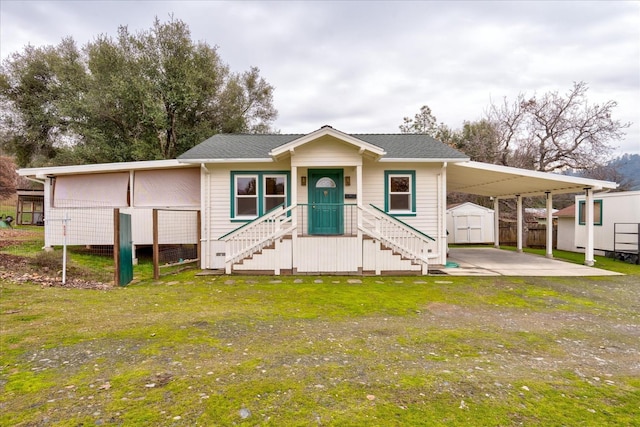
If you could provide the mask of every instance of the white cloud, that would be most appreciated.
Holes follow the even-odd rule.
[[[72,35],[80,46],[102,32],[115,36],[118,25],[127,25],[131,31],[149,29],[155,16],[164,21],[171,15],[188,23],[194,39],[218,46],[221,57],[235,72],[258,66],[266,80],[276,87],[275,104],[281,115],[274,126],[284,132],[306,133],[328,123],[347,132],[397,132],[403,116],[413,116],[423,104],[429,105],[438,119],[453,127],[459,127],[464,120],[477,120],[490,102],[506,96],[512,99],[520,92],[531,94],[555,90],[566,93],[575,81],[586,81],[590,87],[588,96],[591,103],[617,100],[616,119],[634,122],[621,146],[621,152],[640,152],[640,2],[551,2],[437,2],[374,2],[350,1],[285,2],[131,1],[55,2],[3,0],[0,4],[0,53],[2,58],[30,43],[35,45],[56,44],[66,35]]]

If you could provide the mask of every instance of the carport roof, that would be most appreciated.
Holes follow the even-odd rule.
[[[502,198],[516,197],[516,195],[527,196],[543,195],[548,192],[552,194],[559,194],[583,192],[587,187],[597,191],[613,189],[617,188],[617,184],[613,182],[590,179],[522,169],[498,165],[469,161],[470,162],[450,163],[447,168],[447,191]]]

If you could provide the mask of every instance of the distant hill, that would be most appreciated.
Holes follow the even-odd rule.
[[[615,171],[629,183],[629,190],[640,190],[640,155],[636,154],[626,154],[609,162],[608,166],[612,167]]]
[[[617,182],[620,186],[619,190],[624,191],[631,191],[640,190],[640,155],[636,154],[626,154],[614,159],[604,166],[599,168],[587,171],[582,171],[570,170],[564,171],[564,174],[572,176],[579,176],[583,177],[610,181]]]

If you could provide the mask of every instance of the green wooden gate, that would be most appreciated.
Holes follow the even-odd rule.
[[[118,279],[118,285],[124,286],[131,282],[133,278],[132,238],[131,219],[131,214],[118,213],[118,260],[117,265],[118,269],[117,273]]]

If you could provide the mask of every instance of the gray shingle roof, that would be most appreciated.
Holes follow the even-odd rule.
[[[211,137],[179,156],[179,160],[238,159],[263,159],[270,158],[269,152],[275,148],[305,136],[304,134],[218,134]],[[404,159],[469,159],[466,155],[426,135],[412,134],[352,134],[351,136],[379,147],[386,151],[385,158]]]
[[[352,136],[382,148],[386,151],[386,158],[397,158],[404,159],[419,158],[448,159],[468,159],[467,155],[437,140],[426,135],[414,134],[361,134]]]

